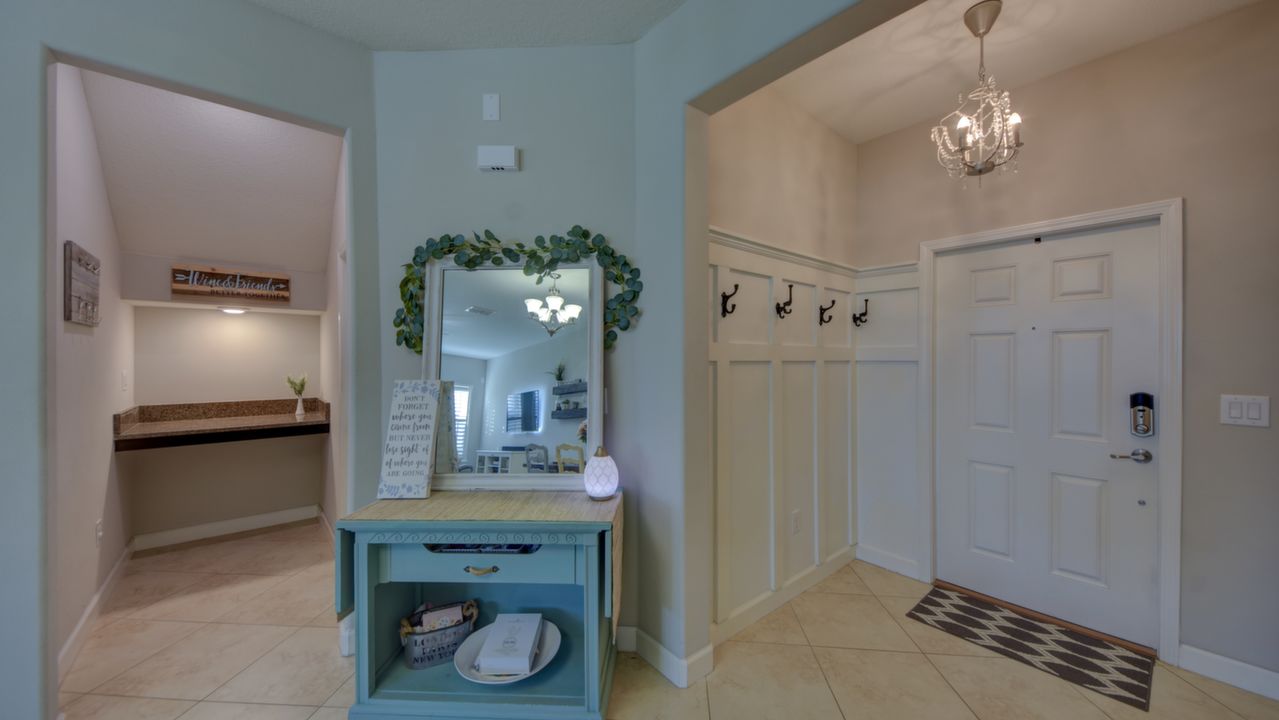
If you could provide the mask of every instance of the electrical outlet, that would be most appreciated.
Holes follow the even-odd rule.
[[[129,388],[129,380],[127,371],[121,371],[120,377],[121,391],[123,392],[127,392]]]
[[[791,516],[791,534],[796,535],[800,532],[801,520],[801,515],[799,510],[793,510]]]
[[[104,534],[102,519],[98,519],[95,524],[95,546],[100,547]]]

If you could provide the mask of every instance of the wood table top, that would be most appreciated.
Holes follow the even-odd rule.
[[[380,500],[344,517],[340,521],[386,521],[573,522],[615,524],[622,504],[622,493],[606,501],[594,501],[582,491],[542,491],[455,490],[451,491],[433,491],[428,499],[392,499]]]

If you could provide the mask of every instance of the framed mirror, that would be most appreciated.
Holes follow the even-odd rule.
[[[602,441],[603,398],[602,273],[596,263],[562,266],[539,285],[518,266],[476,269],[432,266],[427,295],[428,317],[422,376],[443,380],[445,393],[432,478],[432,488],[553,489],[580,489],[585,461]]]

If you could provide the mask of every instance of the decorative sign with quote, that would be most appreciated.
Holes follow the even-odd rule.
[[[288,302],[290,298],[290,279],[288,275],[277,274],[258,271],[246,272],[196,265],[174,265],[171,270],[171,293],[176,294],[200,296],[208,298],[234,298]]]
[[[421,499],[429,497],[429,481],[437,431],[441,394],[441,383],[437,380],[397,380],[394,386],[386,442],[384,448],[381,474],[377,495],[378,499],[391,499],[408,498]]]

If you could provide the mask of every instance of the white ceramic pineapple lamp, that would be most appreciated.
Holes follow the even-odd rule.
[[[596,452],[588,461],[584,469],[584,477],[585,489],[590,499],[602,501],[609,499],[616,495],[619,483],[618,467],[602,446],[598,446]]]

